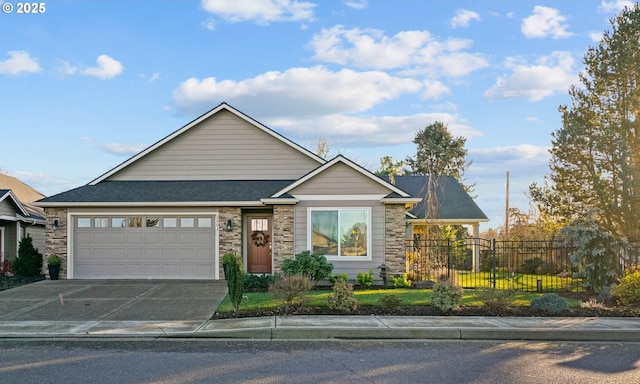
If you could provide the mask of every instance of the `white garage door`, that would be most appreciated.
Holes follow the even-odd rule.
[[[215,216],[190,216],[74,216],[73,251],[73,277],[91,279],[121,279],[152,278],[185,279],[215,279]]]

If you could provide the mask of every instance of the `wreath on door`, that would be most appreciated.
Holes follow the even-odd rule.
[[[262,231],[253,231],[251,235],[251,239],[254,245],[258,247],[266,246],[269,242],[270,238],[270,236]]]

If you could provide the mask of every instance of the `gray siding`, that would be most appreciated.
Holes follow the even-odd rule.
[[[13,260],[17,255],[18,246],[17,237],[17,226],[15,222],[0,221],[0,227],[4,227],[4,235],[3,239],[4,243],[4,254],[5,260]]]
[[[44,226],[26,226],[23,233],[25,237],[28,233],[32,238],[34,247],[38,249],[38,251],[45,257],[45,261],[47,256],[46,253],[46,230]]]
[[[259,179],[287,179],[298,178],[319,166],[318,162],[292,147],[227,111],[221,111],[138,160],[109,178],[109,180],[236,180]]]
[[[10,198],[7,198],[1,202],[0,203],[0,215],[15,217],[16,209],[15,205],[12,203]]]
[[[390,193],[390,190],[379,184],[357,171],[346,165],[341,163],[337,163],[291,191],[291,195],[340,195],[351,194],[356,195],[371,194],[386,195]]]
[[[295,208],[295,227],[294,240],[295,254],[308,250],[311,246],[307,242],[307,208],[312,207],[322,208],[327,207],[371,207],[371,237],[371,246],[372,260],[362,261],[351,261],[329,260],[334,266],[333,274],[347,273],[350,279],[355,279],[359,272],[368,273],[369,269],[372,268],[377,279],[379,271],[377,267],[383,264],[385,255],[385,210],[383,205],[376,201],[301,201]]]

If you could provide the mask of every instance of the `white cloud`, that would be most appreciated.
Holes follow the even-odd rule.
[[[350,0],[352,1],[347,0],[346,3],[347,6],[356,9],[363,9],[367,7],[368,5],[368,1],[366,0]]]
[[[452,38],[442,42],[427,31],[402,31],[393,36],[386,36],[383,31],[372,29],[346,29],[342,26],[335,26],[329,29],[324,29],[319,33],[315,34],[308,46],[314,51],[313,58],[323,62],[344,65],[348,64],[360,68],[366,68],[386,70],[393,69],[402,69],[415,74],[420,73],[435,76],[441,75],[455,77],[466,75],[474,71],[488,66],[487,60],[480,54],[461,52],[472,45],[472,41],[467,39],[456,39]]]
[[[409,116],[370,116],[362,117],[333,114],[319,117],[312,120],[303,118],[291,118],[283,114],[279,117],[275,117],[265,121],[269,126],[285,132],[286,136],[294,139],[298,142],[303,142],[307,139],[316,137],[319,132],[341,146],[360,147],[397,145],[411,143],[417,131],[436,120],[445,123],[454,135],[467,137],[480,136],[480,132],[474,130],[463,122],[457,115],[446,113],[423,113]]]
[[[446,94],[447,95],[451,94],[451,90],[439,81],[435,80],[427,80],[429,79],[423,81],[425,89],[422,93],[422,98],[427,99],[436,99]]]
[[[57,60],[59,61],[59,65],[55,68],[55,71],[60,75],[65,76],[69,76],[75,74],[78,70],[78,68],[72,65],[67,61],[61,60]]]
[[[561,15],[558,9],[541,6],[535,6],[532,15],[524,19],[521,28],[522,33],[528,38],[542,38],[550,36],[556,39],[569,37],[573,34],[567,31],[568,25],[563,23],[568,19],[565,16]]]
[[[17,75],[21,73],[36,73],[42,71],[37,61],[33,58],[25,51],[8,51],[9,58],[4,61],[0,61],[0,74]]]
[[[626,7],[630,8],[630,9],[634,7],[634,2],[629,0],[617,0],[609,1],[603,0],[600,7],[604,12],[617,13]]]
[[[536,65],[529,65],[518,58],[512,57],[507,59],[506,66],[512,71],[509,75],[499,77],[494,85],[484,93],[484,97],[488,99],[525,98],[531,101],[538,101],[557,92],[567,92],[570,85],[577,81],[577,72],[575,68],[575,61],[570,52],[557,51],[548,56],[540,57]]]
[[[106,143],[101,147],[107,152],[115,155],[124,156],[131,156],[137,154],[149,146],[145,144],[134,144],[112,143]]]
[[[80,74],[88,76],[93,76],[103,80],[107,79],[112,78],[122,73],[124,68],[120,62],[107,55],[100,55],[97,59],[97,67],[88,68],[81,71],[80,70]]]
[[[258,1],[252,0],[202,0],[200,5],[208,12],[217,15],[230,22],[254,21],[260,24],[267,24],[270,22],[293,21],[313,21],[313,10],[317,4],[308,2],[295,0],[262,0]]]
[[[598,43],[602,40],[604,33],[602,32],[593,31],[589,32],[589,37],[593,43]]]
[[[78,187],[82,182],[78,180],[64,179],[42,173],[19,171],[10,171],[6,173],[12,177],[16,178],[35,189],[37,191],[46,196],[49,196],[56,193]]]
[[[458,9],[455,16],[451,20],[450,24],[453,28],[464,27],[468,27],[472,20],[481,20],[480,15],[476,12],[464,9]]]
[[[212,77],[202,79],[192,78],[185,80],[173,93],[173,102],[182,113],[199,113],[214,106],[223,101],[251,110],[253,115],[260,116],[296,115],[308,117],[339,113],[354,113],[369,110],[379,103],[397,98],[404,93],[416,93],[421,91],[423,86],[421,82],[413,79],[392,76],[386,73],[375,71],[361,72],[345,69],[333,72],[321,66],[307,68],[293,68],[282,72],[272,71],[242,81],[224,80],[219,81]]]
[[[524,144],[511,146],[479,149],[469,149],[469,158],[473,160],[473,174],[481,174],[487,177],[494,175],[504,175],[504,170],[517,170],[522,175],[543,175],[548,169],[548,165],[550,158],[549,147]]]
[[[202,23],[202,26],[206,29],[210,31],[214,31],[216,26],[215,22],[216,21],[212,19],[208,19]]]

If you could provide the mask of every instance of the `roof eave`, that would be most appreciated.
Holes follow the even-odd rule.
[[[483,222],[487,222],[491,221],[487,218],[473,218],[451,219],[431,219],[418,218],[414,219],[408,219],[407,222],[413,224],[469,224]]]
[[[190,201],[186,202],[41,202],[37,205],[44,208],[60,208],[93,207],[162,207],[209,207],[214,206],[218,207],[239,206],[264,206],[264,203],[260,201]]]

